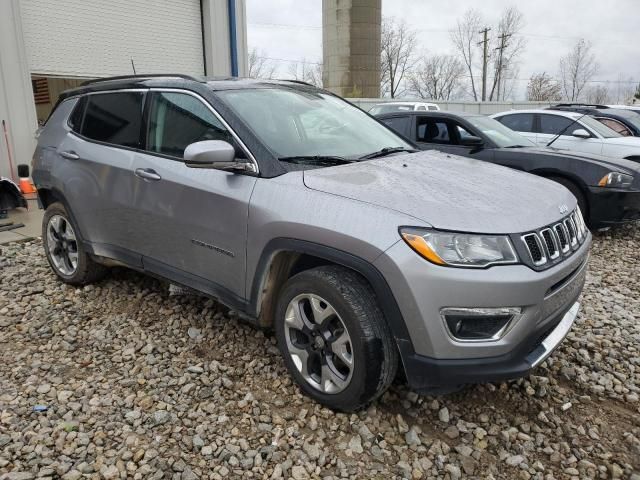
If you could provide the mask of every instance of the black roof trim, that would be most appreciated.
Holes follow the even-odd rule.
[[[597,109],[606,109],[610,108],[609,106],[605,105],[585,103],[576,102],[574,103],[560,103],[553,105],[549,108],[553,109],[559,107],[581,107]]]
[[[156,78],[178,78],[200,82],[204,79],[193,76],[184,74],[138,74],[134,75],[129,75],[106,77],[84,81],[80,86],[86,86],[91,85],[102,82],[125,80],[140,80]]]

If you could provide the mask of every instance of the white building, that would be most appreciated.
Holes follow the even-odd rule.
[[[46,119],[60,92],[92,78],[136,73],[176,73],[215,76],[243,76],[247,69],[245,0],[0,0],[0,176],[11,176],[10,156],[14,174],[18,164],[29,164],[35,144],[34,135],[38,122]]]

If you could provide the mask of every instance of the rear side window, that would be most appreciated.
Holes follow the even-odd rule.
[[[447,123],[445,121],[428,117],[423,117],[418,119],[417,134],[417,141],[421,142],[443,144],[452,144]]]
[[[135,148],[139,146],[140,131],[142,119],[143,92],[115,92],[111,93],[88,95],[87,100],[87,105],[81,130],[81,134],[90,139],[122,146]]]
[[[77,133],[80,133],[82,125],[82,122],[86,105],[86,97],[81,97],[77,102],[69,118],[69,122],[68,123],[72,130]]]
[[[401,134],[401,135],[408,136],[410,125],[410,117],[389,117],[391,118],[386,118],[381,121],[395,131]]]
[[[513,114],[511,115],[506,115],[497,119],[502,123],[502,124],[511,129],[518,132],[526,132],[533,133],[533,124],[534,114]]]
[[[552,134],[556,135],[564,130],[568,129],[571,124],[574,123],[572,119],[565,117],[556,115],[542,114],[540,117],[540,133],[547,134]]]
[[[176,157],[183,158],[184,150],[189,144],[206,140],[221,140],[236,145],[230,133],[206,105],[201,101],[191,95],[179,93],[155,93],[152,98],[152,102],[149,117],[148,145],[146,150]]]

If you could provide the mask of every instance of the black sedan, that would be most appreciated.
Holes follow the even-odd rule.
[[[633,161],[540,147],[493,119],[475,114],[440,112],[403,112],[379,115],[377,118],[424,150],[432,149],[498,164],[546,177],[563,185],[573,193],[590,227],[594,229],[640,220],[640,164]]]

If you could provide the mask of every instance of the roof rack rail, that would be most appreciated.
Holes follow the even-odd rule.
[[[292,79],[277,79],[275,80],[290,82],[305,85],[314,87],[316,86],[308,82],[302,80]]]
[[[600,109],[605,109],[610,108],[609,106],[605,105],[586,103],[578,102],[574,102],[576,103],[559,103],[551,106],[554,107],[584,107]]]
[[[88,80],[82,83],[81,86],[85,86],[101,82],[122,80],[133,79],[156,78],[165,78],[169,77],[185,79],[189,80],[200,81],[198,78],[191,75],[181,74],[174,74],[146,74],[124,75],[120,76],[104,77],[96,79]]]

